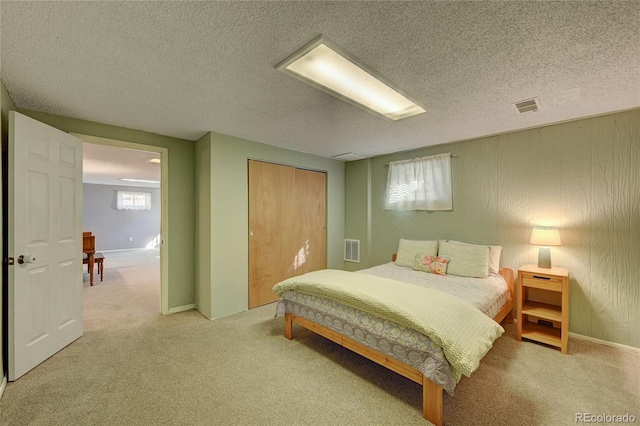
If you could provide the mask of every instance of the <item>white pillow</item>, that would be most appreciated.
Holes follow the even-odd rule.
[[[445,257],[449,259],[447,274],[477,278],[483,278],[489,276],[489,264],[490,250],[488,246],[465,245],[446,242],[440,242],[438,253],[438,257]]]
[[[504,247],[497,245],[487,245],[489,246],[481,245],[476,246],[489,247],[490,251],[489,272],[497,274],[499,273],[501,256],[501,252]],[[458,241],[448,240],[449,243],[455,244],[466,245],[470,245],[474,246],[474,244],[470,244]]]
[[[399,243],[395,264],[399,266],[409,267],[413,268],[415,261],[416,254],[422,254],[425,256],[437,256],[438,250],[438,241],[422,240],[411,240],[401,239]]]

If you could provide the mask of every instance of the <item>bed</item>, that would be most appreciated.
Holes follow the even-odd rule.
[[[293,339],[293,324],[296,323],[422,385],[423,389],[423,417],[436,425],[441,425],[443,420],[442,410],[443,390],[452,395],[455,386],[462,376],[470,376],[494,342],[504,331],[498,324],[503,321],[513,322],[513,271],[508,268],[498,268],[501,247],[470,245],[458,242],[401,240],[397,256],[393,255],[393,262],[356,272],[328,270],[316,271],[286,280],[276,285],[273,290],[280,296],[275,315],[284,314],[284,334],[287,339]],[[486,267],[476,278],[451,274],[425,273],[426,258],[447,259],[451,272],[468,274],[469,259],[481,268]],[[483,259],[469,254],[475,250]],[[466,269],[459,269],[466,262]]]

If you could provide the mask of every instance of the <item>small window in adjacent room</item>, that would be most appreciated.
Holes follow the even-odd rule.
[[[388,185],[384,209],[397,211],[420,210],[434,211],[439,210],[452,210],[451,158],[450,153],[389,163],[388,180]]]
[[[147,192],[139,192],[121,191],[117,191],[117,210],[151,210],[151,193]]]

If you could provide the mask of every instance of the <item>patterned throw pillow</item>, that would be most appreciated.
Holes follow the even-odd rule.
[[[436,274],[441,275],[446,275],[447,266],[449,261],[449,259],[442,257],[433,256],[421,254],[417,254],[415,258],[414,270]]]

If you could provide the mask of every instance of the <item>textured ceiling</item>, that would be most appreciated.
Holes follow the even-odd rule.
[[[159,153],[143,151],[105,145],[83,142],[83,182],[87,183],[108,185],[146,187],[160,187],[160,184],[122,181],[123,178],[161,181],[160,164],[149,163],[148,160],[161,158]]]
[[[477,137],[626,109],[640,107],[640,1],[574,2],[54,2],[5,1],[1,2],[0,76],[18,107],[143,130],[193,140],[211,130],[268,144],[326,156],[349,152],[369,156]],[[320,33],[327,36],[429,106],[427,113],[392,124],[278,72],[274,66]],[[517,114],[513,102],[538,97],[542,107],[537,113]]]

